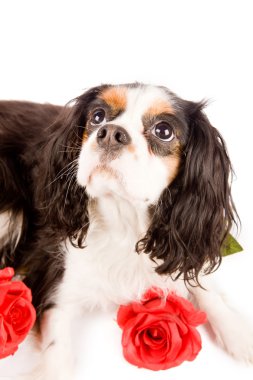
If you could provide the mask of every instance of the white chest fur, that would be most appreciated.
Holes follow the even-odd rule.
[[[136,254],[135,245],[144,234],[147,228],[148,221],[147,208],[137,203],[134,207],[127,201],[111,196],[106,196],[98,201],[92,201],[90,205],[90,225],[84,249],[75,248],[69,242],[65,243],[67,248],[65,266],[65,273],[63,283],[60,287],[58,295],[64,303],[81,303],[86,308],[91,309],[97,307],[106,308],[111,305],[124,303],[141,298],[146,289],[152,286],[158,286],[164,288],[175,289],[175,284],[167,277],[158,276],[155,271],[155,265],[146,254]],[[180,282],[177,281],[177,289]]]

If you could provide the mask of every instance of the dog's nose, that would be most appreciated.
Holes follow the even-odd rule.
[[[123,148],[123,146],[128,145],[131,141],[131,139],[127,131],[123,128],[119,126],[111,124],[109,124],[100,128],[97,133],[97,142],[100,147],[106,149],[111,149],[109,148],[118,149]]]

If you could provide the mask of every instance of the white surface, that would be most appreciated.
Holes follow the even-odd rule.
[[[242,222],[242,229],[239,240],[245,248],[245,252],[226,259],[226,263],[217,275],[238,308],[248,314],[253,324],[252,290],[253,286],[252,269],[253,264],[252,187],[250,183],[252,174],[252,99],[253,77],[251,0],[213,1],[171,1],[167,0],[145,1],[39,1],[17,1],[0,2],[0,34],[1,38],[0,63],[0,99],[22,99],[63,104],[81,93],[85,88],[102,83],[118,83],[140,81],[168,86],[180,96],[193,100],[208,98],[212,100],[206,111],[213,125],[220,130],[226,141],[236,174],[233,186],[233,194]],[[175,378],[179,380],[184,378],[209,379],[225,377],[231,379],[240,377],[245,380],[253,379],[253,367],[248,367],[236,362],[215,345],[204,328],[200,329],[203,341],[203,349],[195,361],[167,371],[154,372],[133,367],[124,360],[121,353],[121,332],[116,323],[114,312],[102,313],[86,316],[76,327],[76,343],[78,347],[78,371],[77,380],[85,379],[112,378],[145,380]],[[21,367],[26,368],[32,363],[34,354],[27,344],[23,344],[17,354],[0,362],[0,379],[10,379],[10,375],[18,372]]]
[[[116,312],[94,312],[86,316],[73,327],[73,339],[76,348],[77,374],[72,380],[80,380],[84,379],[95,380],[99,378],[106,378],[126,380],[133,379],[144,380],[164,380],[170,378],[180,380],[186,378],[193,378],[197,380],[210,380],[215,378],[238,379],[240,375],[243,380],[252,380],[253,368],[235,361],[220,348],[214,342],[206,327],[199,327],[202,339],[202,350],[196,359],[192,362],[186,362],[180,366],[166,371],[153,372],[148,370],[136,368],[125,361],[121,352],[121,331],[115,320]],[[244,314],[253,319],[252,300],[250,288],[252,284],[251,274],[252,260],[249,255],[245,252],[227,258],[226,263],[217,275],[220,281],[224,283],[224,287],[235,304]],[[20,369],[27,370],[37,357],[26,342],[20,348],[16,355],[0,361],[0,379],[11,380],[11,375],[19,373]],[[242,280],[239,287],[235,284],[234,279],[238,272]]]

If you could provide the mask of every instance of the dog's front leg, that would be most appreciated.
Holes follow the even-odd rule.
[[[194,297],[200,309],[204,310],[206,312],[208,320],[219,344],[225,348],[229,353],[237,359],[249,363],[253,363],[253,324],[249,322],[247,318],[242,315],[231,306],[230,303],[220,288],[218,287],[216,282],[212,275],[205,276],[200,281],[205,289],[201,289],[200,287],[192,287],[190,290]]]
[[[74,316],[71,308],[59,306],[46,311],[42,319],[41,326],[41,352],[39,364],[38,366],[28,379],[45,380],[67,380],[74,379],[74,363],[71,334],[71,326]]]

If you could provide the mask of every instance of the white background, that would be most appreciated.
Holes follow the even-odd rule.
[[[157,0],[114,1],[110,0],[70,1],[10,1],[0,1],[0,99],[19,99],[64,104],[87,88],[103,83],[120,83],[136,81],[165,85],[182,97],[192,100],[211,99],[210,104],[206,111],[213,125],[218,128],[225,138],[236,175],[233,185],[233,194],[242,222],[242,229],[238,239],[245,248],[245,252],[226,259],[226,265],[220,271],[219,279],[238,307],[253,319],[252,294],[253,240],[252,211],[252,106],[253,70],[252,39],[253,35],[251,1]],[[125,362],[122,356],[120,343],[121,333],[115,322],[115,312],[90,315],[78,326],[78,379],[114,378],[140,380],[176,378],[210,379],[223,377],[253,379],[253,367],[247,367],[234,361],[217,346],[204,329],[200,329],[203,340],[203,349],[195,361],[167,371],[153,372],[136,368]],[[33,354],[25,343],[16,355],[0,362],[0,378],[10,379],[10,374],[18,372],[21,366],[25,367],[31,363]]]

